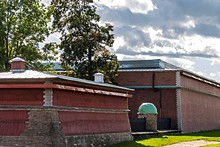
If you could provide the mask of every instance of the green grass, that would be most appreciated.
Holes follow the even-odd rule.
[[[152,147],[158,147],[162,146],[176,143],[181,142],[197,140],[217,141],[219,141],[220,143],[220,130],[214,130],[212,131],[207,131],[194,133],[178,134],[174,135],[156,136],[149,136],[141,139],[137,139],[133,141],[127,142],[122,143],[111,146],[112,147],[141,147],[145,146]],[[211,145],[214,146],[220,146],[220,145]],[[210,147],[212,146],[207,146]]]
[[[220,144],[209,144],[211,145],[201,146],[202,147],[220,147]]]

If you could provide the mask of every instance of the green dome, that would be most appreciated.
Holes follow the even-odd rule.
[[[138,111],[137,115],[138,114],[158,114],[157,111],[157,109],[154,104],[150,103],[142,103],[139,108]]]

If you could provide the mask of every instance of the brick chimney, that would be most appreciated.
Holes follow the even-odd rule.
[[[17,72],[21,71],[19,72],[25,71],[25,60],[21,58],[18,57],[14,58],[11,60],[10,59],[11,69],[10,71],[14,72],[19,71]]]

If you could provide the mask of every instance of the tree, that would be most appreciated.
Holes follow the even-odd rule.
[[[83,78],[91,80],[93,79],[93,74],[97,72],[104,72],[109,74],[104,76],[107,81],[112,82],[117,71],[118,67],[117,57],[115,55],[111,55],[109,51],[105,48],[112,46],[114,41],[114,36],[109,32],[113,31],[113,26],[109,24],[100,25],[100,16],[96,12],[96,8],[92,0],[52,0],[52,4],[54,7],[54,11],[53,15],[54,17],[53,24],[54,28],[62,34],[60,48],[63,52],[61,58],[62,65],[74,68],[76,71],[76,77]],[[105,66],[105,71],[103,71]]]
[[[44,46],[41,50],[38,44],[44,42],[46,38],[51,32],[50,28],[48,27],[48,23],[51,17],[51,10],[44,5],[40,3],[40,0],[1,0],[0,3],[0,63],[0,69],[1,71],[5,70],[9,70],[9,60],[17,56],[19,56],[23,58],[27,61],[30,68],[41,69],[44,67],[41,61],[44,60],[44,61],[53,60],[56,53],[55,48],[55,43],[49,43]]]
[[[117,58],[118,57],[114,54],[110,54],[109,50],[105,49],[104,49],[100,52],[96,52],[95,56],[94,57],[95,65],[94,65],[97,70],[97,72],[103,73],[105,76],[105,82],[110,83],[116,84],[117,83],[115,77],[117,75],[118,67],[119,69],[119,64]]]

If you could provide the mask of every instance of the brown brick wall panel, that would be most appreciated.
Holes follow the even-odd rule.
[[[62,130],[65,135],[85,135],[92,134],[109,133],[130,132],[130,126],[128,122],[128,115],[125,113],[100,113],[74,112],[68,112],[60,111],[59,114],[60,121],[62,126]]]
[[[118,84],[123,86],[123,85],[128,86],[135,85],[133,86],[147,85],[151,85],[152,83],[152,78],[153,74],[152,73],[140,72],[119,72],[117,78],[117,80]]]
[[[214,97],[202,94],[194,91],[186,90],[182,89],[181,92],[181,98],[182,124],[182,128],[183,132],[187,132],[198,131],[206,130],[219,129],[220,127],[220,100],[219,98]]]
[[[123,97],[113,96],[109,96],[100,94],[82,93],[73,91],[59,90],[55,90],[57,89],[53,90],[53,105],[60,106],[69,106],[76,107],[95,108],[99,108],[118,109],[128,109],[127,102],[127,98]]]
[[[0,105],[43,105],[43,89],[0,89]]]
[[[155,77],[155,81],[156,81],[155,85],[160,85],[158,86],[163,85],[169,85],[173,86],[174,85],[175,87],[176,83],[176,71],[165,71],[163,72],[156,72]]]
[[[162,103],[161,114],[161,118],[171,118],[171,126],[173,129],[177,129],[177,114],[176,97],[176,89],[165,89],[167,90],[162,90]],[[160,117],[159,114],[158,117]]]
[[[119,85],[124,86],[152,86],[153,80],[153,73],[155,73],[155,78],[154,76],[155,81],[154,82],[155,86],[168,85],[176,85],[176,72],[174,71],[168,71],[158,72],[154,72],[148,71],[150,72],[143,71],[137,72],[138,71],[134,72],[119,72],[118,74],[117,81]]]
[[[17,111],[19,110],[12,111],[8,111],[4,110],[6,111],[0,111],[0,135],[13,136],[18,136],[24,131],[26,124],[27,119],[28,121],[28,111]]]
[[[133,98],[128,100],[129,104],[129,111],[130,109],[129,116],[132,118],[138,118],[138,115],[137,114],[139,106],[143,103],[149,102],[154,104],[158,109],[159,107],[159,103],[160,105],[159,100],[160,94],[159,92],[148,89],[136,89],[134,95],[133,93]]]
[[[207,83],[205,83],[201,81],[188,77],[181,75],[181,86],[185,88],[197,90],[207,93],[215,95],[218,95],[219,97],[220,93],[220,88],[213,85],[211,85]]]
[[[174,89],[165,89],[161,91],[162,92],[161,107],[160,104],[160,91],[159,90],[145,89],[137,89],[134,94],[132,99],[129,99],[129,109],[131,110],[129,113],[129,117],[134,118],[138,118],[138,116],[137,114],[139,106],[143,103],[147,103],[148,102],[152,103],[157,107],[158,113],[158,119],[159,117],[164,118],[171,118],[172,128],[176,129],[177,127],[177,122],[176,103],[176,90]]]

